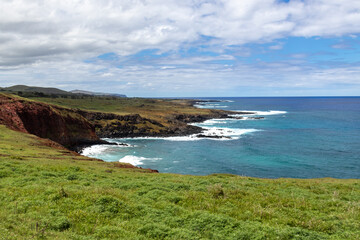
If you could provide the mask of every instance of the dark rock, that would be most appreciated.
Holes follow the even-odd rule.
[[[224,138],[227,139],[231,139],[231,137],[224,136],[210,135],[210,136],[208,135],[200,134],[195,137],[202,138],[209,138],[220,139]]]
[[[248,117],[248,119],[253,119],[257,120],[264,119],[264,117]]]

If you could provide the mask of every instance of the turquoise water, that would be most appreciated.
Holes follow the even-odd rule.
[[[248,119],[242,120],[222,119],[208,121],[199,125],[207,128],[206,134],[224,135],[224,139],[201,139],[193,137],[161,138],[110,139],[110,141],[129,143],[132,147],[125,147],[98,145],[84,150],[85,155],[95,157],[108,161],[119,161],[128,162],[141,167],[155,169],[164,172],[199,175],[204,175],[214,173],[227,173],[248,176],[268,178],[290,177],[299,178],[315,178],[324,177],[347,178],[360,178],[360,97],[306,97],[302,98],[212,98],[225,102],[209,103],[198,107],[214,108],[230,110],[246,110],[256,112],[257,116],[265,118],[260,120]]]

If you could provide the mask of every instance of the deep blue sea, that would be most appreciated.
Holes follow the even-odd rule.
[[[227,173],[253,177],[270,178],[290,177],[295,178],[319,178],[323,177],[346,178],[360,178],[360,97],[269,97],[263,98],[254,97],[250,98],[206,98],[223,101],[208,103],[197,107],[244,111],[253,111],[257,116],[265,118],[259,120],[246,118],[241,120],[227,119],[213,119],[197,125],[205,128],[205,135],[217,134],[225,137],[221,139],[197,138],[192,136],[163,138],[106,139],[112,141],[128,143],[131,147],[110,146],[102,145],[93,146],[84,150],[84,155],[95,157],[108,161],[119,161],[128,162],[141,167],[156,169],[162,172],[198,175],[205,175],[215,173]]]

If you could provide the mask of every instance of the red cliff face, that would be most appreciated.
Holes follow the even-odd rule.
[[[94,127],[83,117],[71,110],[51,105],[31,101],[11,96],[11,95],[0,94],[0,123],[5,125],[12,129],[33,134],[43,138],[47,138],[59,143],[67,147],[83,144],[89,144],[97,142],[101,140],[96,136]]]

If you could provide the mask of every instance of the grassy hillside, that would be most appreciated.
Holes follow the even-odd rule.
[[[31,98],[43,102],[71,108],[78,108],[90,111],[96,111],[119,114],[120,115],[124,115],[137,113],[144,117],[158,120],[172,114],[210,114],[214,110],[206,109],[199,109],[191,106],[188,101],[184,100],[149,99],[141,98],[122,98],[100,97],[93,97],[85,96],[81,99],[63,98]]]
[[[46,94],[56,94],[68,95],[72,94],[68,92],[60,89],[54,88],[37,87],[33,86],[19,85],[3,88],[1,89],[5,91],[18,92],[38,92]]]
[[[217,118],[221,115],[225,115],[226,111],[206,109],[199,109],[192,106],[190,100],[149,99],[139,98],[127,98],[97,97],[83,96],[80,98],[74,98],[60,97],[56,98],[38,97],[30,98],[34,100],[69,108],[95,112],[110,113],[124,116],[125,115],[138,114],[143,118],[147,118],[137,121],[125,121],[103,117],[88,119],[96,128],[96,133],[102,137],[123,137],[165,135],[187,135],[197,133],[193,126],[188,126],[185,119],[189,117],[202,118],[200,117],[211,118]],[[116,134],[110,136],[109,133]],[[181,120],[177,119],[180,115]]]
[[[144,170],[119,168],[116,163],[105,163],[80,156],[48,141],[27,134],[15,132],[0,125],[0,239],[232,239],[359,239],[360,233],[360,180],[314,179],[310,180],[290,179],[260,179],[228,175],[194,176],[148,173]]]

